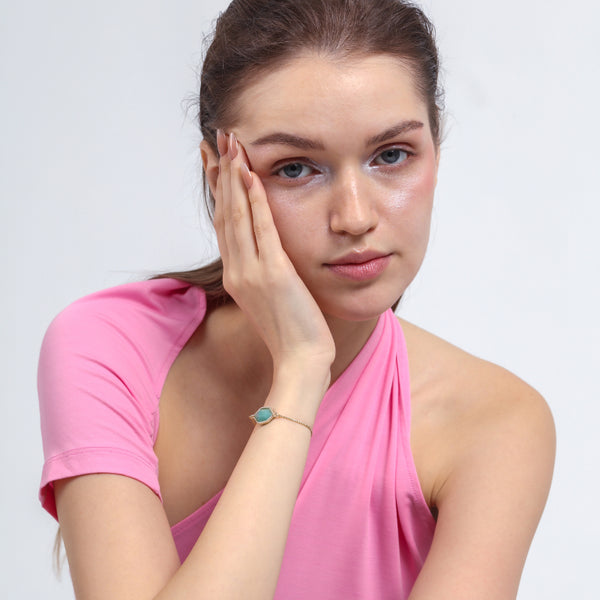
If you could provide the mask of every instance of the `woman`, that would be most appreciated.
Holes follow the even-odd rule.
[[[437,54],[430,24],[418,8],[395,0],[235,0],[220,18],[203,67],[200,101],[201,151],[222,261],[198,270],[106,290],[76,302],[56,318],[45,337],[40,364],[40,396],[46,458],[40,494],[45,507],[59,519],[77,598],[445,598],[514,599],[525,557],[549,489],[554,451],[553,421],[541,396],[511,374],[469,355],[393,315],[392,310],[419,269],[426,249],[440,151],[440,126]]]

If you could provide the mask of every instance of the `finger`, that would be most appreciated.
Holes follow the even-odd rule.
[[[225,224],[225,219],[223,203],[223,183],[224,179],[223,174],[223,170],[224,166],[220,157],[219,170],[215,195],[214,225],[216,233],[219,250],[224,266],[228,261],[228,252],[224,226]],[[217,130],[217,141],[219,156],[222,157],[227,154],[227,138],[221,130]]]
[[[231,221],[241,261],[257,257],[257,248],[253,229],[252,218],[247,186],[244,181],[244,172],[248,171],[246,154],[242,146],[237,140],[234,134],[231,134],[229,147],[231,163],[230,174],[231,206]]]
[[[284,253],[278,232],[276,228],[265,190],[259,177],[254,173],[248,172],[244,178],[247,183],[249,201],[251,209],[253,230],[260,260],[268,260],[272,258],[277,257],[280,253]]]
[[[213,222],[216,234],[219,251],[224,264],[227,264],[228,260],[228,252],[224,229],[224,220],[222,208],[222,182],[220,176],[217,182],[217,187],[215,199],[215,209]]]
[[[236,256],[238,253],[237,244],[231,223],[232,217],[231,175],[231,158],[228,150],[220,157],[220,171],[219,175],[221,182],[221,196],[220,201],[222,213],[223,225],[222,225],[224,241],[227,247],[227,252],[230,258],[233,252]]]
[[[218,152],[220,157],[227,153],[227,138],[225,134],[222,129],[217,129],[216,135],[217,141],[217,146]]]

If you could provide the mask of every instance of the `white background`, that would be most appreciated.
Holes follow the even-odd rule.
[[[600,522],[596,512],[600,451],[597,439],[599,413],[600,268],[598,168],[598,23],[600,10],[593,0],[504,0],[429,0],[423,3],[437,26],[446,83],[448,116],[430,250],[422,271],[407,295],[401,314],[467,350],[501,364],[534,385],[548,399],[556,419],[559,443],[554,486],[523,576],[519,599],[597,599]],[[180,102],[196,88],[194,68],[200,61],[203,34],[225,2],[194,0],[0,1],[0,183],[2,260],[1,393],[0,598],[72,599],[67,569],[59,583],[50,569],[55,522],[41,510],[36,495],[42,460],[35,381],[37,355],[45,327],[62,307],[86,293],[163,270],[194,265],[208,257],[207,227],[200,228],[199,138],[191,117],[187,121]]]

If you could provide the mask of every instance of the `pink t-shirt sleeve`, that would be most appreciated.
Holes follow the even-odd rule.
[[[204,306],[195,290],[171,279],[125,285],[85,297],[66,308],[52,322],[42,343],[38,373],[38,387],[43,445],[45,460],[40,488],[40,499],[44,508],[56,518],[53,482],[59,479],[93,473],[110,473],[128,476],[143,482],[160,497],[158,478],[158,461],[153,449],[158,427],[158,402],[163,382],[170,365],[203,316]]]

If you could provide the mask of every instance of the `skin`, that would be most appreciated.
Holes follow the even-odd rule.
[[[326,316],[342,321],[362,321],[372,328],[374,319],[397,299],[415,276],[422,262],[428,242],[431,212],[437,173],[437,150],[430,132],[426,108],[415,92],[410,72],[392,57],[372,56],[361,60],[338,62],[310,57],[279,70],[247,89],[240,100],[239,121],[232,129],[246,150],[252,168],[262,181],[284,249]],[[376,285],[342,281],[330,273],[323,264],[352,250],[370,248],[393,253],[392,261]],[[256,144],[258,140],[278,131],[312,140],[324,149],[309,150],[282,143]],[[405,132],[371,144],[366,141],[404,122],[420,124]],[[279,169],[287,163],[304,165],[299,177],[291,178]],[[398,150],[397,156],[387,156],[389,164],[380,155]]]
[[[171,366],[160,401],[160,429],[155,448],[159,461],[163,505],[143,484],[117,475],[90,475],[56,483],[57,505],[77,598],[271,598],[309,443],[307,429],[281,419],[254,430],[246,416],[264,403],[311,424],[327,386],[344,370],[373,330],[378,315],[394,303],[417,273],[426,249],[439,154],[429,129],[427,111],[404,64],[389,56],[373,56],[348,59],[306,55],[260,78],[238,97],[238,120],[219,136],[220,156],[205,142],[201,147],[204,166],[216,202],[215,225],[224,266],[224,285],[236,302],[211,311]],[[505,600],[515,597],[525,557],[548,493],[554,457],[554,428],[548,408],[538,393],[505,370],[469,355],[403,320],[410,362],[412,418],[411,445],[423,493],[438,519],[433,546],[409,600],[439,599]],[[225,486],[225,491],[199,541],[180,567],[169,529]],[[367,282],[342,279],[328,266],[333,259],[369,247],[390,256],[383,273]],[[290,144],[289,134],[311,139],[312,147]],[[400,123],[412,125],[376,141]]]

